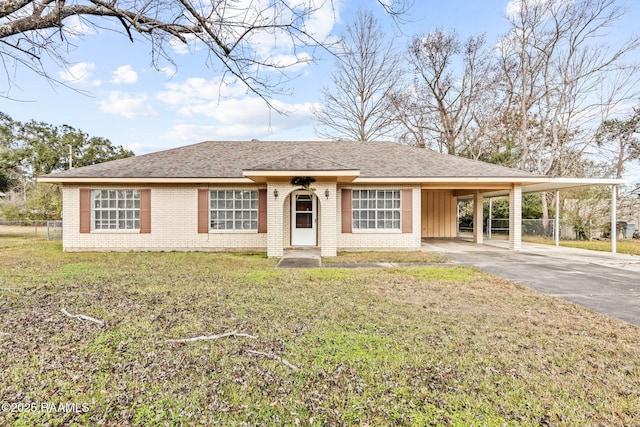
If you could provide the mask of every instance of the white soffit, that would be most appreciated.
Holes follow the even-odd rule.
[[[626,180],[620,179],[609,179],[605,178],[601,179],[577,178],[549,178],[547,182],[527,185],[522,185],[522,193],[525,194],[545,192],[556,191],[577,188],[583,188],[597,186],[607,186],[624,184]],[[483,197],[494,197],[505,196],[509,194],[509,190],[499,190],[501,191],[483,193]]]

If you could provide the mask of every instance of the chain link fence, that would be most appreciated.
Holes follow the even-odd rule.
[[[0,219],[0,235],[33,235],[46,237],[49,240],[62,240],[62,220],[13,220],[9,221]]]
[[[554,238],[556,225],[555,220],[529,219],[522,219],[522,236]],[[585,229],[579,230],[575,229],[570,223],[560,220],[560,238],[567,240],[586,240],[600,236],[600,229],[590,226]],[[509,218],[502,219],[487,219],[484,225],[484,233],[488,239],[495,238],[506,238],[509,234]],[[473,224],[459,224],[458,233],[461,235],[473,234]]]
[[[564,240],[587,240],[603,238],[609,238],[609,232],[603,231],[603,227],[587,224],[583,227],[576,227],[566,221],[561,220],[559,223],[560,238]],[[552,239],[555,237],[555,230],[556,224],[554,219],[547,220],[537,219],[522,219],[522,236],[535,237],[542,237]],[[503,219],[487,219],[484,225],[483,231],[488,239],[495,238],[506,238],[509,234],[509,219],[505,218]],[[617,225],[616,234],[618,238],[633,238],[638,235],[637,226],[635,223],[619,221]],[[458,229],[458,234],[462,236],[473,234],[473,223],[466,224],[460,223]]]

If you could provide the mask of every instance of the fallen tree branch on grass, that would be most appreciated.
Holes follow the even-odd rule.
[[[201,341],[214,340],[229,337],[241,337],[253,339],[257,339],[257,337],[244,333],[239,333],[235,331],[220,334],[207,336],[201,336],[183,339],[166,339],[165,342],[182,343]],[[299,370],[299,368],[278,355],[271,353],[267,353],[251,350],[244,350],[250,354],[270,358],[279,361],[291,369],[295,371]]]
[[[253,339],[257,339],[257,337],[248,334],[242,333],[238,333],[237,331],[228,332],[216,335],[206,336],[200,336],[191,338],[181,339],[168,339],[164,342],[171,342],[182,343],[199,341],[212,340],[216,340],[221,338],[230,337],[241,337]]]
[[[98,319],[88,316],[81,314],[77,314],[73,315],[71,314],[63,308],[61,311],[64,315],[70,318],[74,318],[82,320],[84,320],[96,323],[100,325],[104,325],[104,322]]]
[[[285,359],[275,354],[271,353],[267,353],[251,350],[246,350],[247,353],[255,355],[267,357],[275,360],[279,361],[291,369],[295,371],[299,370],[300,369],[296,366],[292,364]]]

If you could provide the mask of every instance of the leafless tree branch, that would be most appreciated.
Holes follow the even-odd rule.
[[[103,326],[104,322],[98,319],[88,316],[81,314],[77,314],[73,315],[71,314],[63,308],[61,311],[66,317],[79,319],[82,320],[89,321]]]
[[[295,371],[299,370],[300,369],[296,366],[292,364],[285,359],[275,354],[271,353],[267,353],[256,351],[250,350],[246,350],[247,353],[254,355],[261,356],[273,359],[279,361],[289,368]]]
[[[85,25],[98,28],[102,19],[115,20],[122,25],[122,33],[132,41],[135,32],[150,42],[153,65],[158,66],[160,59],[174,64],[171,43],[178,41],[184,45],[202,44],[210,54],[208,65],[229,77],[246,85],[247,90],[263,98],[268,103],[273,94],[286,93],[287,70],[301,61],[282,63],[277,56],[259,49],[264,37],[272,37],[277,44],[295,55],[302,50],[325,49],[332,51],[333,45],[331,37],[325,34],[316,34],[309,22],[324,8],[334,9],[332,0],[306,0],[294,4],[286,0],[274,0],[265,5],[259,2],[240,3],[234,0],[213,0],[206,2],[189,0],[0,0],[0,41],[0,54],[7,70],[8,61],[19,67],[26,67],[57,84],[40,59],[45,53],[61,65],[66,65],[66,49],[69,44],[69,18],[74,16],[82,19]],[[391,3],[380,1],[383,9],[394,16],[401,16],[406,10],[407,0],[395,0]],[[17,79],[12,73],[5,72],[9,86]],[[313,60],[313,56],[306,55],[305,62]]]
[[[166,342],[183,343],[201,341],[215,340],[228,337],[241,337],[253,339],[257,339],[257,337],[244,333],[239,333],[235,331],[219,334],[207,336],[200,336],[191,338],[181,339],[168,339],[164,341]]]
[[[387,41],[379,24],[371,13],[359,11],[352,24],[348,26],[346,36],[340,47],[341,53],[336,62],[337,70],[331,75],[331,86],[323,88],[323,107],[313,113],[320,126],[315,129],[321,137],[333,139],[347,139],[359,141],[370,141],[388,137],[397,125],[393,115],[391,101],[391,94],[396,92],[402,79],[400,59],[392,42]]]

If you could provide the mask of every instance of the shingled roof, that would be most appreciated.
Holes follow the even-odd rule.
[[[205,179],[210,178],[243,178],[246,171],[330,171],[357,170],[360,178],[514,178],[543,178],[541,176],[522,171],[390,142],[359,142],[337,141],[298,142],[228,141],[210,141],[158,152],[74,169],[40,177],[43,182],[60,182],[83,179],[118,178],[146,179],[177,178]]]

